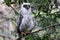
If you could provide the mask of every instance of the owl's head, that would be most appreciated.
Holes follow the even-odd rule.
[[[22,9],[30,10],[31,8],[31,7],[30,3],[23,3],[21,6]]]

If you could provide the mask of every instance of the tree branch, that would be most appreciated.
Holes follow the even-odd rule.
[[[11,5],[9,6],[14,10],[15,14],[19,14]]]
[[[37,30],[37,31],[27,34],[26,36],[29,35],[33,34],[46,29],[52,27],[60,25],[60,23],[54,23],[56,24],[52,24],[50,25],[45,27],[45,28]],[[25,37],[25,36],[24,35],[24,37]]]

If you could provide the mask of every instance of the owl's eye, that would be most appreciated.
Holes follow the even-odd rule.
[[[27,5],[23,5],[23,7],[27,7]]]
[[[23,7],[29,7],[30,9],[30,5],[23,5]]]

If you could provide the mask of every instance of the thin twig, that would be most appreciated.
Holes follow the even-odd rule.
[[[14,11],[16,15],[16,13],[19,14],[10,4],[10,6]]]
[[[26,36],[32,34],[33,34],[46,29],[52,27],[60,25],[60,23],[54,23],[56,24],[52,24],[50,25],[45,27],[45,28],[37,30],[37,31],[27,34]]]

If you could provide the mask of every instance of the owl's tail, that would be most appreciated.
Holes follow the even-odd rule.
[[[16,39],[19,40],[25,40],[25,39],[21,33],[20,29],[18,28],[17,27],[17,31],[19,38]]]
[[[22,36],[21,38],[21,33],[18,27],[17,30],[17,31],[19,38],[17,38],[17,40],[21,40]]]

